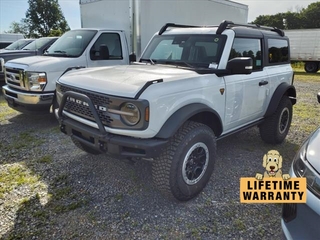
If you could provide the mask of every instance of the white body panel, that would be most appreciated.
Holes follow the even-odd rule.
[[[291,60],[298,61],[320,61],[320,29],[299,29],[297,30],[285,30],[285,35],[289,37],[290,42]]]

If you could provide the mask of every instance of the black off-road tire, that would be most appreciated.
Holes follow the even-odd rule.
[[[210,178],[214,168],[214,164],[216,157],[216,138],[212,130],[207,126],[197,122],[188,121],[180,128],[170,140],[166,148],[160,156],[153,161],[152,172],[154,183],[163,194],[172,199],[176,199],[180,201],[187,201],[198,195],[206,185]]]
[[[71,139],[76,146],[83,151],[84,151],[90,154],[97,155],[101,154],[101,152],[90,147],[85,145],[77,140],[73,137],[71,137]]]
[[[292,118],[292,104],[288,96],[283,96],[277,108],[277,109],[270,117],[266,118],[264,122],[259,126],[260,133],[261,139],[267,143],[274,144],[279,144],[283,142],[287,135],[291,124]]]
[[[319,69],[319,63],[317,62],[305,62],[304,68],[307,73],[316,73]]]

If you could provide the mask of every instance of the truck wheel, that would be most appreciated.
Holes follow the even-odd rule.
[[[85,145],[74,138],[72,136],[71,138],[73,142],[77,147],[83,151],[84,151],[90,154],[96,155],[101,154],[101,152]]]
[[[316,62],[305,62],[305,64],[304,68],[307,73],[315,73],[319,70],[318,63]]]
[[[152,168],[153,180],[155,184],[163,194],[170,198],[174,198],[181,201],[187,201],[199,194],[206,185],[209,180],[214,168],[214,162],[216,158],[216,139],[214,133],[210,128],[203,124],[189,121],[184,124],[170,140],[167,147],[160,156],[154,160]]]
[[[286,137],[290,127],[292,118],[292,104],[290,100],[287,96],[283,96],[279,104],[277,109],[271,116],[266,118],[264,122],[259,126],[260,133],[262,140],[266,142],[267,143],[274,144],[278,144],[282,142]]]

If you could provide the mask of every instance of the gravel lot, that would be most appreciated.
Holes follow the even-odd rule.
[[[320,87],[320,82],[303,82],[296,76],[295,84],[298,95],[298,105],[294,109],[294,119],[287,139],[282,145],[274,146],[265,144],[260,138],[257,127],[218,141],[218,157],[211,180],[204,190],[197,198],[185,203],[173,202],[166,199],[153,187],[151,176],[151,163],[142,161],[134,163],[111,158],[105,155],[92,156],[77,149],[68,137],[60,133],[56,119],[52,115],[34,116],[25,115],[9,109],[0,94],[0,238],[5,239],[272,239],[280,239],[281,235],[280,217],[281,213],[281,204],[239,204],[239,177],[254,177],[257,172],[263,172],[262,157],[270,148],[279,150],[284,160],[283,171],[288,172],[293,157],[299,146],[308,134],[315,129],[319,121],[319,107],[315,97]],[[314,115],[307,113],[303,116],[304,106],[315,111]]]

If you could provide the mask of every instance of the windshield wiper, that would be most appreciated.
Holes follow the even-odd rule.
[[[154,60],[150,58],[148,59],[140,59],[140,61],[150,62],[152,65],[156,65],[154,64],[158,61],[156,60]]]
[[[191,68],[195,68],[195,66],[187,62],[183,61],[171,61],[165,60],[160,62],[159,60],[160,65],[161,64],[168,64],[178,66],[183,66]]]
[[[54,53],[66,53],[66,51],[61,50],[58,50],[54,51]]]

